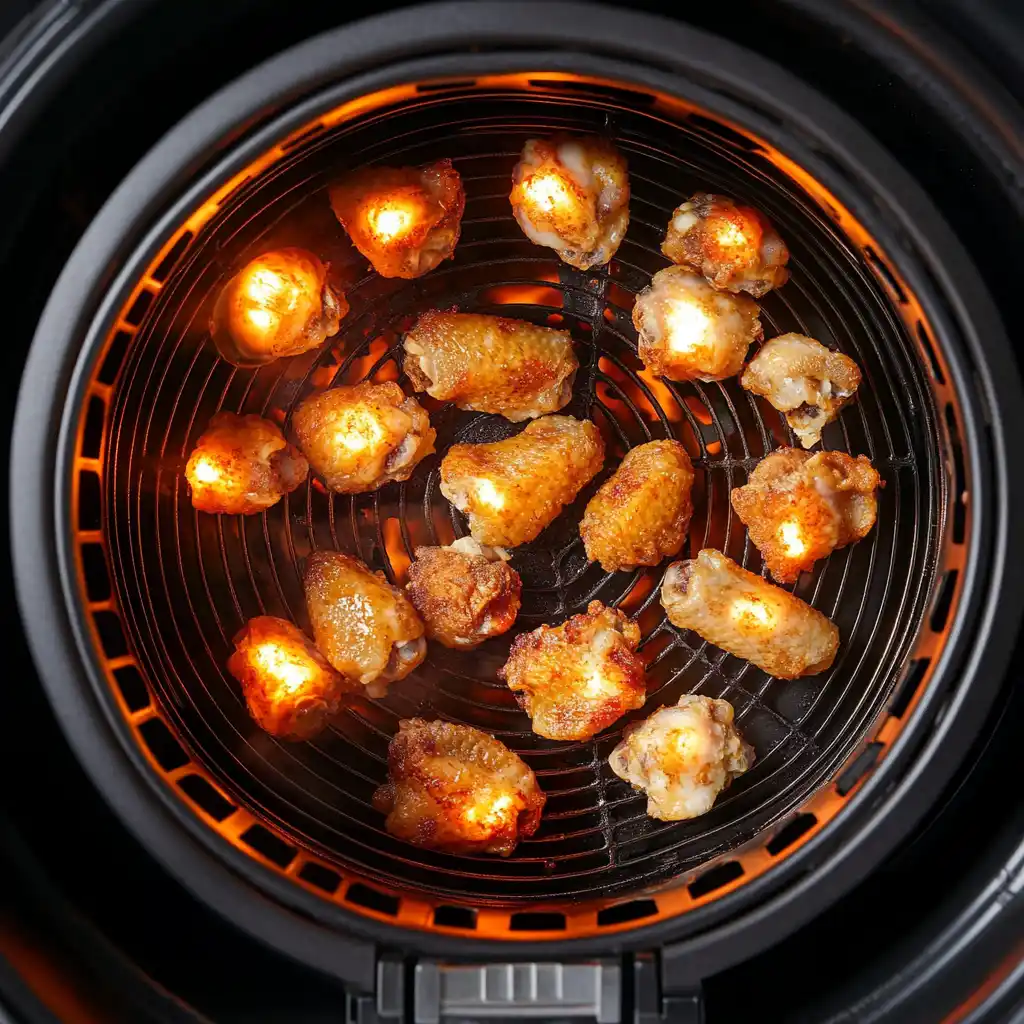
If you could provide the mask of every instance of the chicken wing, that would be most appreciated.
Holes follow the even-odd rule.
[[[459,236],[466,197],[460,176],[447,158],[421,167],[368,167],[354,172],[328,189],[332,209],[357,249],[382,277],[412,279],[422,276],[453,255]]]
[[[308,464],[301,451],[287,442],[276,424],[257,416],[222,412],[213,416],[186,463],[185,475],[190,487],[193,507],[202,512],[247,515],[261,512],[277,503],[282,496],[295,490],[308,476]]]
[[[416,559],[409,568],[408,596],[424,620],[427,636],[451,648],[468,649],[505,632],[513,625],[520,606],[521,581],[517,572],[506,564],[509,556],[504,549],[483,546],[471,537],[463,537],[446,547],[421,547],[416,549]]]
[[[682,547],[693,510],[690,494],[694,476],[691,462],[683,445],[674,440],[656,440],[631,449],[611,478],[605,482],[587,505],[580,528],[588,560],[600,562],[603,569],[608,572],[658,564],[664,557],[677,554]]]
[[[453,401],[461,409],[499,414],[514,422],[558,411],[569,402],[578,364],[569,333],[501,317],[431,310],[422,315],[404,340],[405,355],[404,368],[415,389],[442,401]]]
[[[359,560],[335,551],[318,551],[309,556],[304,578],[307,606],[316,645],[333,667],[348,679],[362,685],[369,696],[378,697],[386,693],[388,683],[405,677],[424,660],[427,648],[422,621],[401,590],[389,584],[382,573],[374,573]]]
[[[669,224],[662,251],[672,262],[701,274],[715,287],[732,292],[744,291],[757,299],[788,280],[788,249],[768,219],[756,209],[738,204],[729,197],[699,192],[676,208]]]
[[[630,727],[608,759],[614,773],[635,788],[646,792],[648,799],[646,813],[656,819],[670,821],[690,819],[708,812],[721,792],[754,764],[754,749],[743,740],[733,723],[734,711],[729,702],[686,693],[675,706],[662,707],[643,722]]]
[[[630,190],[626,161],[609,140],[598,136],[573,137],[561,135],[548,139],[531,139],[526,143],[513,173],[513,186],[510,197],[514,215],[527,237],[535,243],[556,250],[562,261],[583,270],[607,263],[617,250],[628,228]]]
[[[418,846],[456,854],[488,853],[509,856],[520,839],[530,837],[538,828],[546,798],[533,772],[517,755],[492,736],[474,728],[449,722],[415,719],[402,721],[389,749],[389,782],[377,790],[372,800],[376,809],[387,816],[385,826],[390,834]]]
[[[681,267],[670,267],[655,273],[650,285],[637,296],[633,311],[633,321],[639,336],[638,353],[645,366],[655,374],[676,381],[698,380],[709,381],[730,378],[741,370],[750,344],[763,334],[757,304],[747,296],[717,291],[701,277]]]
[[[534,540],[578,494],[581,488],[601,470],[605,446],[598,430],[592,422],[556,415],[533,420],[521,433],[501,441],[481,444],[461,444],[452,446],[441,462],[441,493],[468,517],[471,535],[483,544],[510,548]]]
[[[337,386],[308,398],[299,405],[293,416],[293,428],[299,444],[313,468],[329,489],[342,493],[359,493],[375,490],[388,482],[408,480],[418,463],[433,451],[436,432],[430,425],[428,414],[414,398],[407,397],[393,381],[379,384],[364,382],[353,386]]]
[[[866,456],[853,457],[838,451],[811,453],[792,448],[783,448],[767,456],[753,470],[746,485],[732,490],[732,506],[747,527],[751,541],[759,549],[772,576],[780,583],[794,582],[801,572],[811,570],[815,561],[866,536],[875,523],[877,508],[876,489],[884,484]]]
[[[671,622],[678,627],[692,630],[707,641],[738,657],[749,661],[770,675],[785,679],[818,674],[831,666],[839,646],[839,630],[827,617],[798,598],[741,567],[716,549],[703,549],[695,559],[674,563],[667,569],[662,587],[661,602]]]
[[[645,668],[635,652],[641,637],[638,625],[621,612],[592,600],[586,614],[577,614],[558,627],[544,625],[515,639],[507,662],[498,674],[516,694],[531,720],[534,733],[553,740],[586,740],[618,720],[627,711],[641,707],[646,700]]]
[[[317,734],[340,708],[344,694],[358,687],[337,673],[302,632],[289,621],[270,616],[260,616],[250,620],[234,639],[235,650],[227,662],[228,671],[239,681],[251,715],[260,727],[272,735],[291,740],[308,740]]]
[[[852,401],[861,380],[861,372],[853,359],[841,353],[833,352],[814,339],[798,334],[790,333],[776,337],[765,344],[747,366],[739,381],[744,388],[767,399],[773,407],[783,413],[804,448],[810,448],[820,441],[822,429],[836,418],[842,407]]]

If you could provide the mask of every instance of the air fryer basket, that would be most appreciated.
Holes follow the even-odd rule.
[[[822,177],[844,184],[836,156],[813,172],[768,140],[788,127],[699,81],[586,55],[523,53],[498,59],[485,53],[395,70],[326,91],[240,141],[189,190],[164,199],[160,223],[125,239],[135,247],[97,288],[57,443],[56,517],[64,601],[112,741],[194,838],[267,894],[341,927],[378,923],[446,935],[522,941],[594,937],[701,914],[774,876],[854,815],[858,790],[920,749],[951,670],[962,663],[963,632],[987,595],[964,600],[993,553],[987,487],[1002,463],[977,463],[991,437],[979,431],[978,394],[965,372],[964,344],[936,277],[903,271],[919,256],[903,228],[885,241],[878,209],[853,210]],[[421,397],[438,432],[437,450],[407,482],[355,497],[329,494],[314,480],[259,517],[216,517],[194,513],[181,470],[199,434],[217,410],[259,413],[287,426],[297,402],[321,385],[403,379],[400,339],[418,314],[434,307],[497,313],[570,329],[581,364],[568,414],[593,418],[610,446],[605,470],[538,540],[513,552],[525,595],[514,633],[582,611],[595,597],[638,618],[649,675],[648,704],[588,743],[556,743],[537,738],[497,674],[512,635],[466,653],[431,645],[426,663],[381,700],[358,699],[312,744],[282,743],[258,731],[225,667],[235,631],[252,615],[281,615],[308,629],[301,580],[304,558],[321,547],[351,552],[400,583],[416,545],[449,542],[467,529],[437,489],[439,457],[452,442],[496,440],[520,428]],[[791,248],[792,279],[761,303],[766,337],[798,330],[852,355],[865,373],[858,399],[824,434],[825,447],[869,456],[884,478],[876,529],[802,578],[795,591],[838,622],[843,646],[829,673],[788,683],[776,680],[667,623],[657,598],[663,568],[608,575],[585,559],[576,528],[584,504],[629,447],[657,437],[678,437],[698,467],[688,553],[713,545],[757,572],[760,559],[730,507],[729,493],[767,452],[794,441],[782,417],[735,382],[676,384],[651,378],[636,358],[632,298],[666,262],[658,248],[673,206],[698,189],[728,193],[767,212]],[[388,837],[369,797],[385,777],[387,743],[402,718],[446,718],[493,732],[534,767],[549,798],[541,830],[508,858],[458,857],[418,849]],[[554,131],[607,132],[629,160],[632,191],[630,232],[608,267],[578,272],[528,241],[510,216],[508,178],[525,139]],[[758,759],[706,815],[690,822],[657,823],[605,763],[624,726],[688,691],[726,698]],[[338,174],[366,164],[417,164],[450,157],[466,183],[467,207],[455,258],[417,281],[384,280],[369,270],[333,218],[324,189]],[[248,258],[277,245],[303,245],[321,255],[352,307],[326,349],[252,370],[238,370],[218,359],[206,328],[217,290]]]

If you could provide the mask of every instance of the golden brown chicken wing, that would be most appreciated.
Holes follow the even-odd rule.
[[[431,310],[422,315],[404,340],[405,355],[404,368],[417,392],[424,390],[436,399],[454,402],[461,409],[500,414],[514,422],[555,412],[568,403],[578,365],[569,333],[502,317]]]
[[[609,758],[609,765],[618,777],[648,794],[647,814],[656,819],[670,821],[690,819],[709,812],[718,796],[734,779],[749,769],[754,761],[754,749],[741,738],[733,723],[734,711],[729,702],[686,693],[675,706],[662,707],[643,722],[630,727]]]
[[[414,398],[407,397],[398,385],[392,382],[378,384],[363,382],[357,385],[332,387],[303,401],[293,414],[293,428],[299,444],[313,468],[329,489],[342,493],[360,493],[375,490],[389,482],[407,480],[419,462],[434,451],[436,432],[430,425],[428,414]]]
[[[437,640],[448,647],[468,649],[508,630],[514,622],[520,606],[521,581],[517,572],[506,564],[509,556],[505,549],[487,547],[470,537],[463,537],[446,547],[421,547],[416,549],[416,559],[409,568],[408,596],[424,620],[428,637]]]
[[[693,510],[690,494],[694,476],[691,462],[683,445],[674,440],[656,440],[631,449],[611,478],[605,482],[587,505],[580,528],[588,560],[600,562],[603,569],[608,572],[658,564],[664,557],[677,554],[682,547]]]
[[[357,249],[382,277],[412,279],[422,276],[453,255],[459,237],[465,202],[465,194],[460,176],[447,158],[421,167],[368,167],[354,172],[328,190],[332,209]]]
[[[259,726],[272,735],[292,740],[308,740],[318,733],[339,710],[345,693],[358,687],[336,673],[308,638],[293,623],[271,616],[260,616],[250,620],[234,639],[235,650],[227,662],[228,671],[240,682],[250,713]]]
[[[389,584],[382,573],[374,573],[359,560],[335,551],[318,551],[309,556],[304,578],[307,606],[316,644],[332,666],[347,678],[363,685],[368,696],[377,697],[385,695],[388,683],[405,677],[424,660],[427,648],[422,621],[401,590]]]
[[[287,248],[262,254],[249,263],[229,281],[219,294],[210,323],[211,336],[221,356],[230,363],[242,367],[256,366],[284,357],[297,355],[318,347],[338,331],[340,319],[347,314],[349,306],[344,296],[327,283],[327,267],[312,253],[300,248]]]
[[[662,588],[661,601],[671,622],[678,627],[692,630],[709,642],[779,678],[790,679],[821,673],[831,666],[839,646],[839,630],[827,617],[798,598],[741,567],[716,549],[702,549],[696,559],[674,563],[667,569]]]
[[[592,422],[556,415],[534,420],[519,434],[496,443],[452,445],[441,464],[441,493],[468,517],[471,535],[483,544],[510,548],[534,540],[602,467],[605,446],[598,430]]]
[[[852,401],[861,379],[861,373],[855,361],[843,354],[831,351],[816,340],[799,334],[791,333],[776,337],[765,344],[747,366],[739,381],[744,388],[767,399],[773,407],[783,413],[805,449],[819,442],[823,428],[837,417],[842,407]]]
[[[596,136],[573,137],[561,135],[548,139],[532,139],[527,142],[513,173],[513,186],[510,198],[514,214],[527,237],[535,243],[556,250],[562,261],[583,270],[607,263],[617,250],[628,228],[630,190],[626,161],[609,140]]]
[[[701,277],[683,268],[671,267],[655,273],[650,285],[637,296],[633,312],[633,321],[639,336],[638,353],[645,366],[657,375],[678,381],[697,380],[708,381],[725,379],[740,372],[750,344],[762,336],[758,305],[747,296],[717,291]]]
[[[788,280],[788,249],[768,219],[756,209],[738,204],[729,197],[699,192],[675,209],[661,250],[674,263],[701,274],[715,287],[732,292],[745,291],[757,299]]]
[[[301,452],[287,442],[276,424],[257,416],[222,412],[215,415],[198,441],[187,462],[185,474],[190,486],[192,504],[199,511],[228,514],[253,514],[261,512],[277,503],[282,496],[293,491],[308,477],[308,464]]]
[[[777,582],[786,583],[795,581],[801,572],[811,570],[815,561],[866,536],[875,523],[877,508],[876,489],[882,485],[879,475],[866,456],[855,457],[836,451],[812,453],[792,448],[783,448],[767,456],[753,470],[746,485],[732,490],[731,499],[733,507],[748,529],[750,539],[761,552],[767,567]]]
[[[620,718],[625,712],[643,706],[646,697],[644,664],[635,652],[641,637],[639,627],[623,613],[592,600],[586,614],[577,614],[558,627],[544,625],[515,639],[506,665],[499,671],[530,716],[534,733],[553,740],[582,740],[590,738]]]
[[[440,721],[403,720],[389,747],[389,782],[377,790],[372,801],[376,809],[387,816],[385,826],[389,833],[412,844],[455,854],[489,853],[509,856],[520,839],[530,837],[538,828],[546,798],[533,772],[517,755],[492,736],[469,726]]]

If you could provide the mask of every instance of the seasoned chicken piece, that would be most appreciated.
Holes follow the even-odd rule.
[[[271,616],[260,616],[250,620],[234,639],[235,650],[227,662],[228,671],[239,681],[251,715],[260,727],[272,735],[291,740],[308,740],[318,733],[341,707],[343,695],[357,687],[336,673],[308,638],[293,623]]]
[[[382,277],[412,279],[422,276],[453,255],[459,237],[465,202],[465,194],[460,176],[447,158],[421,167],[368,167],[355,171],[328,189],[332,209],[357,249]]]
[[[754,764],[754,749],[743,740],[733,724],[734,709],[727,701],[685,693],[676,705],[661,708],[641,723],[628,727],[623,739],[610,754],[609,764],[615,774],[635,788],[646,792],[648,799],[646,813],[656,819],[670,821],[690,819],[708,812],[721,792]]]
[[[389,782],[377,790],[372,800],[376,809],[387,816],[385,824],[388,833],[417,846],[458,854],[490,853],[508,857],[520,840],[537,832],[546,798],[533,772],[516,754],[491,735],[466,725],[419,719],[401,721],[389,748]]]
[[[729,197],[699,192],[676,208],[669,224],[662,251],[672,262],[701,274],[715,287],[732,292],[745,291],[756,299],[782,284],[790,277],[786,265],[790,256],[787,247],[766,217],[754,208],[738,204]]]
[[[677,554],[682,547],[693,510],[690,494],[694,476],[691,462],[683,445],[674,440],[655,440],[631,449],[611,478],[605,482],[587,505],[580,528],[588,560],[600,562],[603,569],[608,572],[658,564],[664,557]]]
[[[301,452],[288,442],[275,424],[258,416],[221,412],[214,415],[193,450],[186,465],[185,474],[191,489],[192,504],[198,511],[228,514],[254,514],[264,511],[301,485],[308,475],[308,464]]]
[[[521,581],[517,572],[506,564],[509,556],[505,549],[487,547],[470,537],[463,537],[446,547],[418,547],[409,570],[408,596],[424,620],[428,637],[452,648],[471,649],[489,638],[506,632],[514,622],[520,606]]]
[[[639,626],[621,612],[592,600],[586,614],[577,614],[558,627],[544,625],[515,639],[507,662],[498,674],[515,693],[531,720],[534,733],[553,740],[586,740],[618,720],[626,712],[643,706],[646,698],[645,669],[635,650],[641,638]]]
[[[743,372],[739,382],[744,388],[767,399],[773,407],[783,413],[804,448],[810,448],[820,440],[822,431],[827,424],[836,418],[842,407],[852,401],[861,380],[861,373],[855,361],[841,353],[833,352],[814,339],[796,333],[787,333],[765,343]]]
[[[758,305],[750,297],[717,291],[701,277],[679,267],[670,267],[655,273],[650,285],[637,296],[633,312],[633,321],[639,336],[638,353],[645,366],[655,374],[676,381],[700,380],[710,381],[728,378],[741,371],[750,343],[762,337]]]
[[[342,493],[360,493],[375,490],[389,482],[407,480],[419,462],[433,451],[436,432],[430,425],[428,414],[414,398],[407,397],[393,381],[379,384],[364,382],[353,386],[338,386],[312,396],[301,403],[293,415],[293,428],[299,444],[313,468],[329,489]]]
[[[499,414],[514,422],[558,411],[569,402],[578,362],[573,352],[570,333],[502,317],[431,310],[422,315],[404,340],[405,355],[404,369],[415,389],[442,401],[453,401],[461,409]]]
[[[294,356],[318,347],[338,331],[340,321],[350,309],[344,296],[327,283],[327,267],[311,252],[298,248],[285,248],[260,255],[251,261],[225,285],[218,296],[210,323],[211,336],[221,356],[238,367],[258,366],[283,357]]]
[[[423,624],[416,611],[399,588],[390,585],[382,573],[374,573],[359,560],[335,551],[318,551],[309,556],[304,578],[307,606],[316,644],[332,666],[348,679],[362,685],[369,696],[380,697],[386,693],[388,683],[405,677],[424,660],[427,648]]]
[[[533,540],[602,468],[605,445],[594,423],[556,415],[533,420],[520,434],[494,443],[452,445],[441,464],[441,493],[468,517],[471,535],[483,544],[510,548]]]
[[[827,617],[798,598],[741,567],[716,549],[703,549],[695,559],[673,563],[666,572],[662,587],[661,602],[671,622],[678,627],[692,630],[709,642],[779,678],[792,679],[825,672],[832,664],[839,646],[839,630]]]
[[[866,536],[875,523],[877,508],[876,489],[884,485],[868,458],[834,451],[811,453],[792,448],[782,448],[764,458],[751,473],[747,484],[731,491],[732,506],[747,527],[751,541],[761,552],[766,566],[777,581],[787,583],[795,581],[801,572],[811,570],[815,561]]]
[[[626,161],[609,140],[598,136],[559,136],[548,139],[531,139],[526,143],[513,173],[513,186],[510,196],[514,214],[527,237],[536,244],[556,250],[562,261],[583,270],[607,263],[617,250],[628,228],[630,190]]]

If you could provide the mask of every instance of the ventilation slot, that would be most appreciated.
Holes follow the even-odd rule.
[[[82,458],[99,459],[101,451],[104,431],[105,405],[103,401],[94,396],[89,399],[81,437],[80,452]]]
[[[698,899],[733,882],[744,875],[744,870],[739,861],[730,861],[713,868],[701,875],[687,886],[692,899]]]
[[[126,639],[118,617],[115,613],[107,611],[95,612],[93,617],[103,650],[109,659],[118,658],[128,653],[128,649]]]
[[[954,543],[960,544],[964,543],[966,523],[966,478],[960,434],[954,408],[951,404],[946,404],[945,413],[953,462],[954,478],[954,500],[952,538]]]
[[[100,481],[98,475],[91,471],[81,470],[78,475],[78,526],[80,531],[98,531],[102,524],[102,509]]]
[[[566,927],[566,918],[564,914],[553,912],[524,912],[511,915],[509,927],[511,931],[564,931]]]
[[[102,547],[98,544],[82,544],[81,549],[81,562],[87,595],[92,602],[103,602],[109,600],[112,592],[111,583],[107,569]]]
[[[139,732],[146,746],[161,768],[168,772],[178,769],[189,763],[190,759],[167,725],[160,718],[153,718],[139,725]]]
[[[954,595],[959,571],[954,569],[947,572],[939,589],[933,608],[930,620],[930,628],[937,633],[941,633],[946,626]]]
[[[219,823],[234,813],[237,808],[218,791],[208,780],[197,774],[188,774],[177,781],[179,787],[190,799],[194,803],[210,817]]]
[[[849,767],[841,774],[836,784],[836,792],[841,796],[846,796],[869,771],[873,769],[884,746],[881,742],[875,741],[868,744]]]
[[[422,94],[462,89],[472,89],[476,84],[476,79],[457,79],[434,82],[422,83],[416,84],[416,92]]]
[[[469,930],[474,930],[477,926],[477,912],[467,907],[449,906],[442,906],[436,908],[434,915],[434,924],[439,926]]]
[[[788,823],[770,840],[766,844],[767,851],[773,856],[777,856],[807,833],[817,822],[816,816],[810,812],[799,815]]]
[[[916,333],[920,344],[927,358],[928,365],[935,380],[940,384],[945,384],[945,378],[930,336],[923,322],[919,320],[916,323]]]
[[[316,862],[308,861],[303,865],[298,874],[300,879],[329,895],[333,895],[341,885],[342,878],[338,873]]]
[[[139,294],[135,300],[129,311],[124,318],[126,322],[133,326],[138,327],[141,323],[153,300],[153,294],[147,290],[143,289]]]
[[[295,136],[285,141],[281,147],[282,151],[288,152],[301,147],[307,142],[324,132],[325,126],[323,122],[318,122],[311,127]]]
[[[140,672],[134,665],[127,665],[114,670],[114,678],[123,700],[129,712],[138,712],[150,706],[150,695]]]
[[[898,686],[889,709],[891,715],[900,720],[912,701],[930,665],[930,659],[924,658],[913,661],[907,668]]]
[[[558,79],[530,79],[529,84],[536,88],[613,99],[626,106],[633,109],[653,106],[656,102],[656,98],[653,94],[601,84]]]
[[[241,841],[263,857],[283,869],[289,865],[297,854],[297,849],[284,841],[260,824],[254,824],[240,836]]]
[[[651,899],[642,899],[618,904],[605,908],[598,912],[597,921],[599,927],[604,927],[626,923],[658,914],[658,905]]]
[[[158,266],[151,274],[152,278],[158,282],[163,283],[168,277],[190,244],[194,236],[192,232],[186,230],[181,234]]]
[[[345,895],[345,900],[389,916],[397,916],[401,900],[396,896],[390,895],[360,883],[350,885]]]
[[[132,336],[130,332],[122,330],[115,333],[108,347],[97,375],[97,381],[108,386],[114,384],[126,356]]]
[[[893,272],[884,260],[875,252],[871,246],[865,246],[863,252],[869,263],[879,276],[886,284],[900,304],[906,304],[906,294]]]

